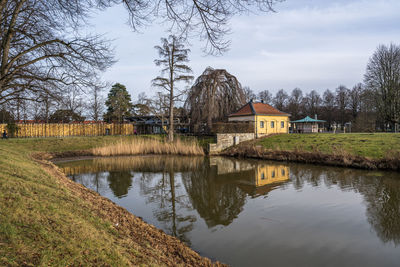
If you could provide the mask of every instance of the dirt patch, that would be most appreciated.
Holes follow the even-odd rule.
[[[372,159],[359,156],[354,156],[343,151],[338,150],[331,154],[325,154],[319,151],[310,152],[295,150],[297,151],[270,150],[266,149],[259,145],[256,145],[256,142],[252,141],[248,142],[245,142],[237,146],[229,148],[218,155],[237,157],[240,158],[251,158],[272,160],[304,163],[325,165],[346,167],[362,169],[376,169],[400,171],[400,156],[392,155],[382,159]]]
[[[123,208],[117,205],[108,199],[89,189],[80,184],[74,182],[69,179],[52,163],[48,161],[56,156],[69,157],[73,154],[76,156],[89,156],[86,153],[82,152],[46,153],[35,154],[33,157],[43,168],[47,172],[60,184],[64,186],[74,194],[82,199],[88,204],[88,208],[98,216],[106,221],[110,222],[112,226],[118,233],[118,242],[130,252],[133,248],[137,253],[132,254],[131,261],[132,265],[141,265],[150,262],[155,265],[170,266],[228,266],[217,262],[213,263],[207,258],[201,256],[186,245],[176,238],[168,235],[161,230],[145,222],[140,218],[135,216]]]

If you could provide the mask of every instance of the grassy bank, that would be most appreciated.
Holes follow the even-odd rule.
[[[127,266],[134,265],[157,266],[179,265],[186,266],[208,266],[212,263],[207,259],[203,258],[176,239],[147,224],[117,205],[80,185],[69,180],[49,162],[36,160],[31,157],[31,153],[44,152],[56,153],[77,150],[90,150],[102,144],[113,144],[120,141],[120,137],[75,137],[59,139],[18,139],[0,140],[0,266],[101,266]],[[133,137],[123,137],[125,141]]]
[[[222,154],[231,156],[248,157],[274,160],[291,161],[351,167],[370,169],[383,169],[400,170],[400,134],[380,133],[352,133],[350,134],[292,134],[276,135],[243,143],[238,146],[229,149]]]
[[[311,152],[318,151],[327,154],[333,154],[339,152],[345,152],[351,155],[378,159],[386,156],[396,151],[400,151],[400,134],[388,133],[363,133],[335,134],[324,133],[322,134],[295,134],[277,135],[262,139],[257,143],[267,149],[291,151],[304,151]]]

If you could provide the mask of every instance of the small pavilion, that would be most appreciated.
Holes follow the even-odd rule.
[[[307,116],[304,118],[299,120],[293,121],[291,121],[292,127],[292,132],[295,133],[315,133],[322,132],[323,128],[323,123],[327,121],[310,118],[311,117]]]

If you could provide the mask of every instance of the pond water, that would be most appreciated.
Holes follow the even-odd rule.
[[[235,266],[400,266],[400,174],[393,172],[370,171],[299,164],[292,164],[252,160],[238,160],[230,158],[212,157],[137,156],[133,157],[99,158],[56,163],[60,168],[73,180],[97,192],[171,235],[176,236],[202,255]]]

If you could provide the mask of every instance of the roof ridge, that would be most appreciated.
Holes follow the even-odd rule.
[[[253,105],[253,101],[250,101],[249,104],[253,115],[257,114]]]

